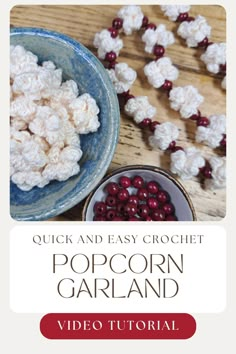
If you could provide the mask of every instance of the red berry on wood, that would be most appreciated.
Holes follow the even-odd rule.
[[[197,121],[197,126],[202,126],[207,127],[210,123],[208,118],[206,117],[199,117],[199,119]]]
[[[146,26],[146,30],[149,29],[157,30],[155,29],[157,28],[155,24],[151,23],[150,23]]]
[[[116,38],[118,35],[118,30],[116,29],[117,28],[112,27],[108,28],[109,33],[110,32],[112,38]]]
[[[153,121],[149,118],[145,118],[139,125],[144,128],[149,127],[152,122]]]
[[[164,55],[165,51],[164,47],[160,45],[158,45],[156,44],[153,49],[153,54],[158,58],[162,57]]]
[[[202,41],[198,43],[198,47],[207,47],[208,45],[208,41],[209,43],[208,37],[205,37]]]
[[[180,13],[177,19],[178,22],[183,22],[187,20],[189,16],[187,12],[183,13]]]
[[[112,51],[107,53],[106,52],[105,59],[106,61],[111,62],[115,61],[117,57],[116,53]]]
[[[149,20],[147,16],[144,16],[142,22],[142,28],[146,28],[149,22]]]
[[[164,84],[162,86],[163,89],[167,91],[170,91],[172,89],[173,85],[173,83],[171,81],[167,80],[165,80]]]
[[[153,132],[155,131],[156,126],[160,124],[158,121],[155,121],[151,122],[151,123],[149,127],[150,131]]]
[[[112,27],[113,27],[118,30],[122,28],[123,24],[123,19],[121,18],[115,18],[112,23]]]

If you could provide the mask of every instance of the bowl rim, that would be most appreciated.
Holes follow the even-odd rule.
[[[134,170],[150,171],[159,173],[171,180],[183,194],[188,204],[192,214],[193,220],[189,222],[197,221],[197,218],[195,209],[191,200],[188,193],[183,185],[176,178],[173,174],[173,173],[164,169],[163,168],[151,165],[142,165],[136,164],[138,165],[128,165],[114,170],[106,175],[89,195],[86,200],[82,211],[82,221],[87,222],[95,222],[90,220],[86,220],[86,215],[89,204],[92,198],[97,191],[103,183],[110,179],[112,177],[122,172],[126,172]],[[186,221],[175,221],[178,222],[188,222]]]
[[[17,213],[12,213],[10,205],[10,215],[14,220],[21,221],[43,221],[61,214],[78,204],[88,196],[100,182],[108,170],[116,149],[118,141],[120,128],[120,114],[119,103],[116,92],[108,74],[102,64],[92,52],[82,44],[69,36],[59,32],[38,27],[14,27],[10,29],[10,38],[22,34],[33,36],[37,35],[53,39],[66,45],[71,47],[77,54],[82,51],[85,53],[85,57],[89,59],[90,63],[94,69],[98,70],[106,91],[109,92],[109,101],[112,108],[112,115],[118,118],[113,120],[113,123],[111,131],[113,137],[112,142],[104,152],[103,165],[98,169],[96,169],[96,175],[86,187],[78,194],[76,189],[73,196],[66,201],[42,213],[41,211],[33,215],[21,216],[23,215],[17,216]],[[76,183],[75,189],[78,185]],[[99,179],[99,182],[95,181]]]

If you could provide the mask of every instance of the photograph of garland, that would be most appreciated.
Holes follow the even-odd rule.
[[[14,6],[11,12],[11,38],[10,71],[11,101],[10,105],[11,163],[11,216],[18,220],[168,221],[189,220],[208,221],[221,220],[226,213],[226,14],[223,7],[215,5],[144,5],[110,6],[54,5]]]

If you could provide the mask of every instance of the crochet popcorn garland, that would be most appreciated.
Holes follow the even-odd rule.
[[[215,157],[207,161],[202,157],[200,151],[194,147],[185,148],[175,145],[179,135],[178,128],[171,122],[160,123],[152,120],[156,113],[156,108],[151,105],[146,96],[134,97],[129,91],[137,76],[136,72],[125,63],[117,63],[116,60],[123,45],[123,41],[119,37],[119,30],[123,30],[126,35],[131,35],[133,31],[144,29],[142,40],[145,44],[145,51],[155,55],[156,59],[145,66],[144,72],[153,87],[164,89],[168,95],[172,109],[179,110],[182,118],[196,120],[198,128],[195,141],[205,143],[212,148],[221,147],[226,148],[225,116],[212,115],[208,118],[201,116],[198,106],[203,102],[203,98],[193,86],[178,87],[174,88],[172,82],[178,78],[178,69],[172,65],[171,59],[164,56],[165,48],[174,43],[174,37],[172,32],[166,30],[165,26],[161,24],[157,26],[149,21],[143,14],[140,7],[135,5],[128,5],[120,9],[116,17],[112,22],[112,27],[95,34],[94,45],[98,52],[98,57],[108,62],[107,70],[118,95],[124,99],[124,110],[127,115],[133,117],[134,121],[142,128],[149,128],[153,135],[149,137],[149,142],[152,147],[171,152],[171,171],[183,179],[189,179],[200,174],[206,179],[205,187],[212,189],[225,187],[226,179],[226,157]],[[171,10],[169,6],[162,6],[162,10],[174,21],[179,19],[180,15],[189,10],[189,6],[173,6]],[[209,29],[205,29],[204,35],[208,35]],[[201,37],[195,36],[194,40],[202,39]]]

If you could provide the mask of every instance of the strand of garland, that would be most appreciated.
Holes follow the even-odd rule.
[[[202,157],[200,151],[194,147],[184,149],[180,146],[175,145],[178,137],[178,128],[173,124],[169,122],[160,123],[152,120],[156,112],[156,108],[150,105],[146,96],[134,97],[129,90],[136,78],[136,72],[125,63],[117,63],[116,59],[123,45],[123,41],[119,37],[119,30],[123,30],[127,34],[131,34],[133,30],[145,29],[145,34],[149,29],[158,33],[158,46],[167,46],[173,43],[173,34],[165,30],[165,26],[161,25],[157,29],[155,25],[149,22],[148,18],[143,15],[139,6],[131,5],[122,7],[117,16],[112,22],[112,27],[101,31],[95,35],[94,44],[98,51],[98,57],[108,63],[108,71],[117,92],[124,100],[125,105],[124,107],[125,111],[128,115],[133,117],[135,122],[142,128],[149,128],[153,135],[148,139],[153,147],[158,147],[162,150],[168,150],[171,154],[171,171],[183,179],[188,179],[201,174],[205,180],[205,186],[212,189],[225,187],[225,182],[226,178],[225,173],[225,157],[222,158],[214,156],[208,162]],[[161,87],[170,95],[172,88],[171,81],[165,79]],[[155,46],[155,55],[160,59],[159,47]]]

